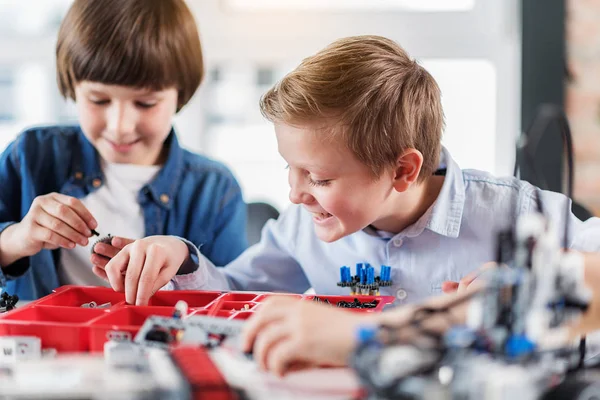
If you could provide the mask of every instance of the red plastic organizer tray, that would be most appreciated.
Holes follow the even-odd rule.
[[[175,305],[180,299],[186,301],[189,308],[189,315],[207,315],[232,319],[246,319],[252,315],[264,300],[273,295],[293,296],[307,301],[314,300],[314,295],[309,296],[294,294],[204,291],[159,291],[150,300],[148,306],[134,306],[126,304],[124,294],[102,287],[88,287],[67,285],[59,288],[49,295],[6,313],[0,315],[0,335],[25,336],[36,336],[40,338],[43,348],[54,348],[59,352],[74,352],[103,351],[103,347],[110,335],[118,334],[133,338],[141,327],[147,317],[152,315],[171,316]],[[377,301],[377,307],[368,309],[348,309],[359,312],[376,312],[394,301],[393,296],[324,296],[318,295],[319,299],[335,306],[340,301],[352,302],[356,297],[362,302]],[[81,306],[92,301],[99,305],[110,303],[109,308],[86,308]]]

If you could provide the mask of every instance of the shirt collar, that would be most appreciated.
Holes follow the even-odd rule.
[[[82,151],[75,151],[73,154],[73,162],[72,175],[70,178],[70,182],[82,186],[88,186],[93,187],[93,182],[99,179],[102,180],[102,172],[100,164],[100,157],[95,148],[84,135],[80,127],[77,127],[77,134],[78,148]]]
[[[465,188],[462,171],[458,164],[454,161],[445,147],[442,148],[440,167],[446,166],[446,173],[444,182],[437,199],[431,208],[430,217],[426,225],[427,229],[445,236],[456,238],[459,234],[465,202]]]
[[[452,158],[446,148],[442,146],[439,168],[446,168],[445,178],[440,192],[434,203],[418,221],[401,232],[401,236],[414,237],[419,235],[426,229],[444,236],[454,238],[458,237],[460,229],[465,201],[465,188],[463,178],[462,171],[458,165]]]
[[[164,143],[168,148],[168,154],[165,163],[153,181],[144,187],[140,193],[140,196],[147,196],[164,208],[170,209],[182,176],[184,151],[180,146],[173,128]],[[81,152],[75,152],[73,161],[72,175],[67,185],[83,186],[87,187],[90,192],[96,190],[103,182],[103,176],[100,161],[100,157],[96,149],[88,140],[83,133],[78,127],[78,139],[80,146]],[[139,200],[144,201],[141,197]]]
[[[148,193],[153,199],[157,203],[167,209],[171,208],[184,171],[184,151],[179,144],[173,128],[163,146],[168,146],[168,155],[165,163],[154,180],[147,185]]]

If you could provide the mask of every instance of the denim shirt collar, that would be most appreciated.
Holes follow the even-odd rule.
[[[179,144],[175,132],[171,128],[171,132],[165,141],[164,145],[169,147],[167,159],[165,163],[153,181],[144,187],[140,193],[139,196],[149,195],[159,205],[167,209],[171,209],[174,199],[180,185],[184,168],[184,151]]]
[[[170,209],[180,183],[183,171],[183,150],[180,146],[173,127],[163,145],[168,147],[168,155],[165,163],[153,181],[143,187],[138,195],[138,202],[143,203],[148,197],[163,208]],[[75,153],[73,157],[72,173],[62,190],[63,193],[74,195],[83,188],[85,193],[91,193],[98,189],[104,182],[100,161],[100,156],[96,149],[87,139],[78,126],[78,138],[80,151]]]
[[[462,171],[458,165],[452,158],[446,148],[442,147],[440,162],[440,168],[446,168],[446,172],[444,182],[441,190],[436,200],[423,216],[418,221],[401,232],[401,236],[411,237],[415,237],[421,234],[425,228],[426,229],[444,236],[455,238],[459,235],[465,201],[465,188]]]

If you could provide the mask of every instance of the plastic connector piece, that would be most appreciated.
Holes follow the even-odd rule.
[[[515,358],[529,354],[534,351],[536,347],[535,343],[530,340],[524,335],[512,335],[507,341],[505,347],[505,352],[508,357]]]
[[[375,340],[377,333],[377,327],[372,325],[362,325],[357,328],[356,333],[356,338],[359,344],[363,344]]]

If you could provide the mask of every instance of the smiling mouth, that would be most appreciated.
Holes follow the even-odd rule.
[[[332,214],[328,213],[312,213],[314,219],[320,221],[324,220],[333,216]]]
[[[140,139],[137,139],[133,141],[126,143],[117,143],[112,141],[108,139],[106,139],[107,141],[110,145],[115,151],[125,153],[123,152],[128,152],[134,145],[140,141]]]

